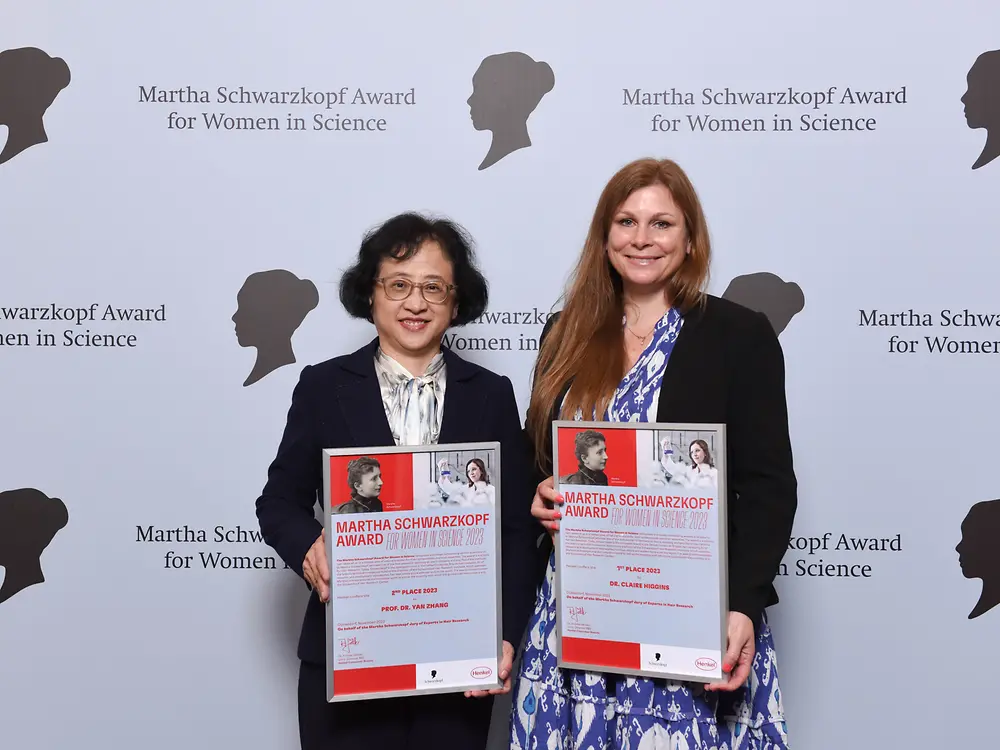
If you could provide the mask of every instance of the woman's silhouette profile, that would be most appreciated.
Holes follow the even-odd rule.
[[[786,282],[777,275],[767,272],[761,272],[736,277],[730,283],[722,297],[764,314],[768,319],[776,333],[780,335],[794,316],[803,310],[805,305],[804,293],[799,285],[793,282]]]
[[[253,369],[244,383],[244,387],[254,384],[275,370],[296,361],[291,342],[292,336],[310,312],[317,307],[319,300],[318,290],[311,280],[300,279],[289,271],[277,269],[254,273],[247,278],[238,294],[238,308],[232,317],[239,346],[257,348],[257,356]]]
[[[66,526],[69,518],[67,508],[60,499],[49,497],[35,488],[22,488],[0,492],[0,566],[4,567],[5,573],[0,591],[0,604],[27,588],[45,581],[41,566],[40,557],[58,531]]]
[[[535,61],[528,55],[518,52],[508,52],[490,56],[484,59],[473,77],[473,92],[467,101],[475,130],[490,130],[493,134],[490,149],[478,169],[483,171],[514,151],[532,146],[527,127],[527,120],[545,95],[553,89],[555,81],[553,71],[547,63]]]
[[[954,549],[958,554],[958,564],[962,566],[962,574],[967,578],[981,578],[983,582],[983,592],[969,614],[970,621],[988,612],[1000,603],[1000,549],[995,542],[1000,533],[1000,500],[987,500],[972,506],[962,522],[962,539]]]
[[[967,89],[961,99],[965,107],[965,114],[968,126],[972,129],[986,128],[987,139],[982,151],[971,168],[975,170],[991,162],[1000,155],[1000,50],[986,51],[979,56],[967,74]]]
[[[43,122],[43,116],[60,92],[68,86],[71,80],[70,71],[65,61],[60,58],[54,58],[38,48],[19,48],[0,52],[0,125],[7,126],[7,139],[0,156],[0,164],[5,163],[32,146],[48,142],[48,138]]]
[[[975,619],[1000,604],[1000,549],[995,542],[1000,534],[1000,500],[978,502],[971,508],[962,523],[962,539],[956,547],[963,575],[967,578],[980,578],[983,582],[983,589],[979,600],[967,618]]]

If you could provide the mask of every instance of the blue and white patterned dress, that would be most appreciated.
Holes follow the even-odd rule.
[[[531,620],[520,671],[515,680],[510,728],[511,750],[786,750],[789,746],[777,670],[777,661],[772,635],[765,615],[757,625],[756,651],[748,681],[736,692],[706,692],[698,684],[560,669],[557,665],[556,604],[552,553]],[[604,421],[655,421],[660,388],[668,360],[684,320],[676,311],[670,309],[656,326],[652,341],[619,385]]]

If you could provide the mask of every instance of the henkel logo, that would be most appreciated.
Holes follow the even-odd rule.
[[[713,670],[717,668],[717,662],[710,658],[703,658],[696,659],[695,665],[700,669],[704,671],[709,671]]]
[[[473,668],[470,673],[474,679],[486,679],[492,676],[493,672],[492,668],[484,666]]]

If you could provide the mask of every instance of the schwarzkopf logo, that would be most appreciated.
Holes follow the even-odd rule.
[[[765,271],[736,277],[730,283],[722,297],[764,314],[768,319],[777,335],[781,334],[794,316],[803,310],[805,305],[804,293],[799,285],[793,282],[787,282],[776,275]]]
[[[477,130],[487,130],[493,132],[490,149],[479,166],[480,171],[487,169],[515,151],[532,146],[527,124],[529,118],[544,97],[555,87],[554,73],[548,63],[536,61],[525,53],[512,51],[485,57],[472,79],[473,91],[467,101],[473,126]]]
[[[7,127],[6,141],[0,155],[0,166],[33,146],[49,142],[43,121],[45,114],[61,91],[69,85],[71,78],[69,67],[63,59],[52,57],[40,49],[29,47],[0,51],[0,124]]]
[[[995,543],[1000,533],[1000,499],[996,499],[977,503],[969,510],[961,526],[961,539],[956,547],[962,572],[966,578],[977,578],[982,580],[982,591],[978,601],[968,616],[970,620],[981,616],[1000,604],[1000,547]]]
[[[424,680],[423,684],[441,684],[444,682],[443,678],[438,676],[438,670],[432,668],[429,672],[429,677]]]
[[[58,532],[68,524],[69,518],[67,508],[60,499],[49,497],[38,489],[22,488],[0,492],[0,564],[5,570],[0,593],[0,605],[26,588],[45,582],[41,566],[41,556]]]
[[[243,386],[251,386],[279,368],[297,362],[292,345],[292,337],[309,313],[319,305],[319,295],[315,284],[307,279],[300,279],[289,271],[280,268],[252,273],[245,281],[237,296],[237,309],[232,317],[238,343],[242,347],[254,347],[257,351],[255,363]]]
[[[961,98],[968,127],[972,129],[986,129],[986,142],[980,154],[972,166],[973,170],[984,166],[1000,156],[1000,50],[986,51],[978,57],[967,74],[967,90]]]

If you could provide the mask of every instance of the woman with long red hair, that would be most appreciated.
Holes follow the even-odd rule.
[[[558,533],[560,499],[554,490],[550,423],[557,419],[654,422],[723,423],[727,424],[729,611],[723,683],[712,686],[560,669],[556,660],[556,606],[550,537],[545,548],[548,559],[516,684],[511,722],[511,747],[517,750],[558,747],[567,750],[652,750],[656,749],[719,750],[787,748],[787,739],[774,643],[764,609],[778,602],[773,583],[790,537],[797,499],[785,399],[783,355],[774,330],[764,315],[706,293],[711,254],[707,225],[697,193],[683,170],[671,160],[640,159],[621,168],[603,189],[562,310],[550,318],[542,334],[526,427],[533,440],[540,480],[531,512],[551,534]]]

